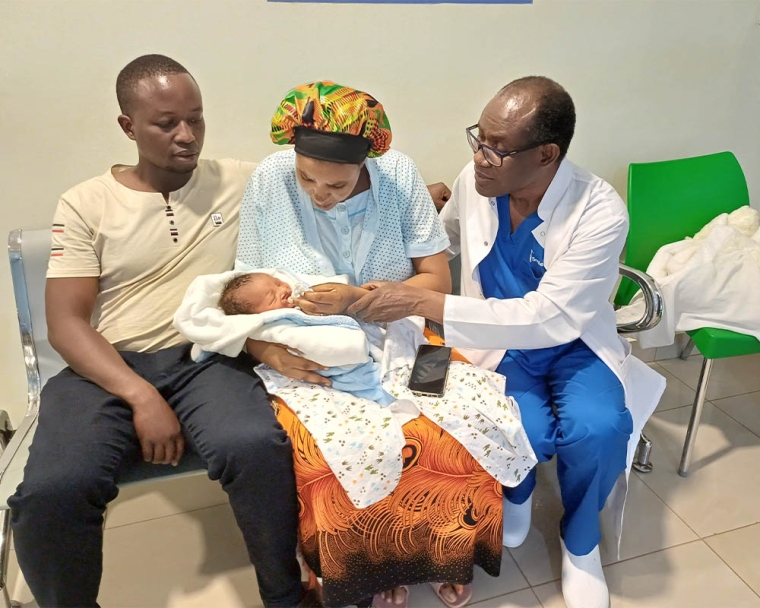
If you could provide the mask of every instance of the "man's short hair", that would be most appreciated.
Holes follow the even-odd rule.
[[[565,157],[574,134],[576,119],[575,107],[572,98],[563,87],[556,82],[546,77],[540,76],[528,76],[511,82],[500,90],[500,95],[506,95],[516,90],[530,90],[539,96],[535,115],[529,129],[532,143],[538,144],[553,143],[560,148],[560,159]]]
[[[166,56],[158,54],[149,54],[138,57],[126,65],[119,73],[116,83],[116,90],[117,100],[122,114],[128,114],[138,82],[146,78],[150,78],[180,74],[187,74],[192,77],[186,68],[176,61]]]

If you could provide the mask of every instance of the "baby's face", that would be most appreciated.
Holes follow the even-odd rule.
[[[241,295],[251,306],[251,314],[256,314],[272,310],[287,308],[292,308],[295,306],[289,299],[292,294],[292,290],[288,284],[270,275],[262,274],[262,275],[245,284],[240,287]]]

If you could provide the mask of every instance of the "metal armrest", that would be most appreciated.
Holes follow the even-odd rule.
[[[8,443],[4,448],[0,457],[0,480],[5,473],[11,461],[34,424],[38,414],[41,389],[41,379],[33,334],[32,320],[22,253],[22,230],[13,230],[10,234],[8,240],[8,251],[24,359],[27,377],[28,391],[27,407],[23,420]]]
[[[661,292],[655,281],[646,273],[619,263],[619,274],[635,282],[641,290],[645,301],[645,310],[643,316],[638,321],[617,325],[617,332],[623,334],[646,330],[655,327],[661,320],[663,313],[663,301]],[[652,442],[642,432],[640,435],[632,466],[637,471],[641,473],[650,473],[654,467],[651,462]]]
[[[645,303],[645,311],[642,317],[636,321],[618,325],[617,327],[618,333],[629,333],[643,331],[651,329],[657,325],[662,318],[663,312],[663,301],[661,291],[653,279],[646,273],[624,265],[620,263],[619,268],[620,275],[629,279],[636,283],[641,288]]]
[[[32,318],[29,301],[27,283],[24,271],[24,262],[22,254],[22,231],[17,229],[10,232],[8,240],[8,251],[21,340],[27,378],[28,398],[26,415],[35,414],[38,408],[42,385],[33,333]]]

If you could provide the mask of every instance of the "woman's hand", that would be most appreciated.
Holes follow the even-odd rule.
[[[247,351],[251,356],[280,373],[290,378],[324,386],[331,386],[330,380],[317,373],[316,370],[325,370],[329,368],[292,353],[296,352],[301,353],[295,349],[291,349],[286,345],[249,339],[246,341]]]
[[[312,315],[325,315],[344,314],[347,308],[367,293],[366,289],[339,283],[324,283],[313,287],[312,291],[306,292],[299,298],[293,301],[304,313]]]
[[[381,281],[371,281],[362,285],[361,288],[368,291],[373,291],[378,288],[389,283],[389,281]]]

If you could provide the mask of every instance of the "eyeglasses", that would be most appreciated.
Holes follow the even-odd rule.
[[[505,158],[536,148],[544,144],[543,142],[534,144],[521,148],[507,152],[503,152],[496,149],[481,142],[475,134],[474,131],[479,128],[477,124],[470,127],[466,128],[468,142],[474,153],[481,151],[486,161],[491,165],[497,167],[501,167]]]

